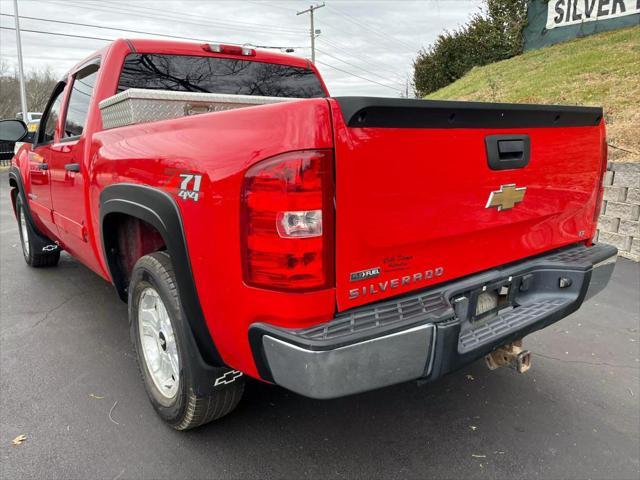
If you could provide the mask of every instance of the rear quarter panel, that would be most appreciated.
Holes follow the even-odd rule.
[[[309,326],[333,317],[335,302],[334,289],[302,294],[281,293],[249,287],[243,284],[240,237],[240,194],[245,170],[257,162],[285,151],[333,147],[329,108],[326,99],[311,99],[200,115],[172,120],[124,127],[100,132],[93,136],[90,198],[94,231],[99,231],[99,195],[104,188],[115,183],[134,183],[148,185],[165,191],[174,197],[181,213],[196,286],[207,324],[221,355],[227,364],[254,376],[258,376],[248,342],[248,326],[254,322],[263,321],[278,325]],[[198,202],[179,198],[180,174],[202,174],[201,195]]]

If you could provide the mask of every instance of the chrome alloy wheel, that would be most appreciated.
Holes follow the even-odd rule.
[[[30,251],[30,246],[28,232],[27,223],[23,206],[19,210],[19,217],[22,246],[25,257],[29,257]]]
[[[140,340],[146,365],[155,386],[162,396],[169,400],[173,399],[177,395],[179,388],[179,378],[180,366],[176,340],[170,319],[165,306],[157,291],[153,288],[147,287],[142,291],[138,308],[138,324]]]

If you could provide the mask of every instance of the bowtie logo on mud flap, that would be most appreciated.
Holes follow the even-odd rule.
[[[230,384],[243,375],[243,373],[239,371],[235,370],[231,370],[220,377],[216,378],[214,385],[215,386]]]

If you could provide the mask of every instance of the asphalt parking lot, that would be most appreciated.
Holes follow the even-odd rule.
[[[274,386],[251,382],[236,412],[216,423],[184,434],[169,429],[157,418],[147,400],[137,369],[129,338],[126,309],[111,286],[64,253],[58,268],[37,270],[26,267],[20,249],[18,232],[8,199],[7,175],[0,174],[0,478],[300,478],[304,477],[367,478],[635,478],[640,476],[640,264],[620,260],[611,286],[574,315],[525,339],[525,346],[533,352],[533,369],[523,376],[505,368],[491,373],[480,361],[429,386],[411,383],[334,401],[312,401]],[[12,445],[13,437],[27,435],[22,445]]]

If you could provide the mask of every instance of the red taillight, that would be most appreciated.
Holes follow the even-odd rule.
[[[604,182],[607,169],[608,157],[608,147],[606,137],[603,130],[601,137],[601,153],[600,176],[598,186],[598,190],[592,223],[593,227],[589,241],[591,243],[596,234],[598,222],[602,207],[604,192]]]
[[[200,46],[205,50],[215,53],[220,53],[232,55],[252,56],[256,56],[256,51],[249,47],[238,46],[234,45],[218,44],[204,44]]]
[[[596,205],[593,218],[594,224],[597,224],[598,219],[601,212],[601,210],[604,192],[604,179],[606,174],[608,158],[608,147],[606,139],[606,136],[603,135],[601,142],[601,154],[600,177],[599,187]]]
[[[249,285],[276,290],[305,291],[326,288],[333,284],[334,217],[333,192],[333,155],[331,150],[307,150],[286,153],[261,162],[250,168],[246,173],[242,193],[243,209],[242,222],[244,257],[244,280]]]

